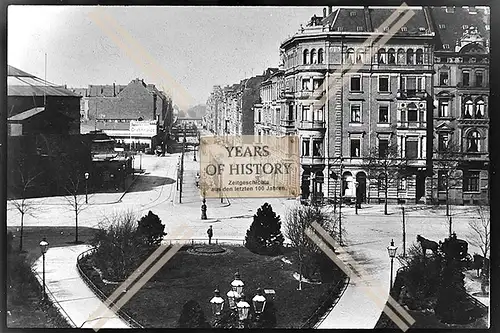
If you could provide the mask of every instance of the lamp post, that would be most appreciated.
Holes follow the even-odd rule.
[[[243,292],[243,290],[244,284],[242,280],[240,280],[240,275],[238,270],[235,274],[235,278],[231,283],[232,289],[241,295]]]
[[[221,314],[224,307],[224,300],[221,296],[220,298],[220,292],[218,288],[214,290],[214,296],[210,301],[212,308],[213,314],[218,318],[219,318]]]
[[[250,307],[249,303],[245,301],[245,295],[242,294],[240,300],[237,304],[238,318],[239,318],[240,328],[245,328],[246,325],[245,325],[248,318]]]
[[[355,187],[356,191],[355,196],[355,214],[358,215],[358,203],[359,193],[358,195],[359,182],[357,181],[355,181]]]
[[[256,320],[259,321],[260,317],[263,312],[265,308],[266,303],[266,299],[262,294],[262,289],[258,287],[257,293],[252,300],[253,305],[256,316]]]
[[[125,192],[126,186],[126,175],[127,177],[126,165],[124,164],[122,165],[123,171],[123,188]]]
[[[42,300],[44,300],[46,299],[46,295],[45,276],[45,253],[47,252],[49,244],[46,240],[45,236],[40,243],[39,243],[42,255],[42,263],[43,261],[42,270],[42,284],[43,288],[42,293]]]
[[[392,238],[390,246],[387,247],[388,253],[391,260],[391,264],[390,279],[390,290],[392,289],[393,279],[393,261],[396,255],[397,248],[394,244],[394,242]]]
[[[84,175],[85,177],[85,203],[88,204],[88,185],[89,173],[87,172],[86,171]]]

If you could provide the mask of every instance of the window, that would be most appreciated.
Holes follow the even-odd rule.
[[[317,64],[317,57],[316,50],[314,49],[312,49],[310,55],[310,63],[313,64]]]
[[[445,24],[439,24],[439,28],[441,29],[445,29],[446,28]]]
[[[408,122],[417,122],[418,120],[418,114],[416,106],[409,106],[408,111]]]
[[[415,61],[413,49],[408,49],[407,52],[407,64],[414,64]]]
[[[465,171],[464,173],[463,186],[463,191],[466,192],[478,192],[479,190],[479,186],[480,172],[478,171]]]
[[[439,100],[439,105],[438,109],[439,111],[439,117],[449,117],[449,101],[447,100]]]
[[[358,138],[354,139],[352,139],[350,140],[351,148],[351,157],[360,157],[360,139]]]
[[[489,31],[490,30],[490,26],[491,25],[487,24],[485,26],[486,31]]]
[[[350,15],[351,17],[356,16],[356,12],[350,12]]]
[[[322,155],[322,140],[313,140],[313,156],[316,157],[321,157]]]
[[[362,26],[357,26],[357,31],[360,32],[364,30]]]
[[[389,140],[387,139],[379,139],[379,158],[384,158],[386,157],[388,152]]]
[[[323,113],[324,107],[322,107],[313,110],[313,118],[315,118],[311,120],[315,121],[323,121]]]
[[[353,104],[355,105],[351,105],[351,122],[354,123],[360,123],[361,121],[361,105]]]
[[[261,112],[259,109],[258,114],[258,120],[259,124],[261,121],[261,115],[262,117]]]
[[[353,91],[361,91],[361,77],[357,76],[353,76],[352,78],[351,76],[351,81],[350,90]]]
[[[354,64],[354,50],[351,48],[347,50],[346,55],[345,62],[348,64]]]
[[[363,49],[358,49],[356,53],[356,63],[358,64],[360,64],[364,63],[364,55],[365,53]]]
[[[424,86],[423,79],[422,77],[418,77],[417,80],[417,91],[422,91],[424,90]]]
[[[324,62],[324,52],[322,48],[321,47],[318,51],[318,63],[321,64]]]
[[[302,79],[302,90],[311,90],[310,87],[310,79]]]
[[[387,57],[386,50],[383,48],[378,51],[378,63],[381,64],[386,64],[387,62]]]
[[[406,177],[401,177],[400,179],[399,177],[398,184],[398,190],[403,191],[407,190],[406,189],[407,180]]]
[[[288,108],[288,119],[289,121],[293,121],[294,119],[294,107],[291,103]]]
[[[303,62],[304,66],[306,64],[308,64],[309,58],[309,52],[307,49],[303,51]]]
[[[472,118],[474,105],[473,104],[473,103],[470,99],[466,101],[464,105],[464,118],[468,118],[468,119]]]
[[[378,122],[381,123],[388,123],[389,121],[389,106],[385,105],[381,105],[380,107],[379,105],[379,115]]]
[[[454,9],[456,8],[453,7],[446,7],[446,13],[454,13],[455,11]]]
[[[407,27],[401,27],[401,31],[404,32],[408,31],[407,30]]]
[[[485,114],[485,103],[483,100],[479,99],[480,100],[476,100],[476,105],[475,110],[476,108],[475,117],[476,118],[483,118]]]
[[[379,92],[389,92],[389,77],[379,77]]]
[[[310,156],[310,140],[308,139],[303,139],[302,142],[302,156]]]
[[[467,71],[463,71],[462,74],[462,82],[464,87],[468,87],[470,84],[470,73]]]
[[[397,60],[397,64],[399,64],[400,65],[405,64],[405,51],[402,49],[398,49]]]
[[[469,26],[468,25],[464,25],[462,26],[463,30],[465,30],[469,28]]]
[[[449,73],[446,71],[444,71],[439,73],[439,85],[442,86],[447,86],[448,84],[449,77]]]
[[[467,139],[467,152],[479,152],[480,146],[480,136],[478,132],[476,131],[472,131],[468,134]]]
[[[395,64],[396,62],[395,50],[391,48],[391,49],[388,50],[388,64]]]
[[[483,86],[483,72],[481,71],[476,71],[475,74],[475,85],[476,87],[480,87]]]
[[[313,86],[314,90],[317,90],[321,88],[319,87],[321,87],[323,83],[323,79],[313,79]]]
[[[447,185],[447,172],[444,170],[438,170],[438,191],[446,191]]]
[[[423,53],[422,49],[417,49],[416,54],[416,63],[419,64],[423,64]]]
[[[449,136],[447,133],[439,133],[438,136],[438,151],[443,152],[441,151],[445,151],[448,148]]]
[[[450,47],[450,45],[448,44],[443,44],[443,49],[449,49]]]
[[[302,106],[302,116],[301,120],[304,121],[308,121],[310,108],[309,106]]]
[[[447,63],[448,62],[448,58],[444,57],[441,57],[440,59],[439,57],[439,61],[443,63]]]
[[[418,141],[415,139],[417,138],[407,138],[406,143],[406,158],[413,159],[419,158],[418,157]]]

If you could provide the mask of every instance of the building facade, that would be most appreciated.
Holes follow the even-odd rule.
[[[385,195],[380,177],[366,168],[366,160],[376,152],[386,151],[389,146],[397,147],[396,160],[406,161],[404,174],[389,186],[388,197],[389,202],[428,203],[442,200],[441,193],[437,189],[438,177],[435,169],[436,149],[443,133],[453,133],[465,162],[461,164],[463,182],[455,188],[452,196],[455,203],[467,203],[487,197],[487,169],[487,97],[489,92],[487,82],[488,37],[466,22],[485,21],[488,14],[484,9],[456,8],[455,14],[460,12],[460,21],[453,22],[450,8],[412,7],[414,14],[404,25],[386,27],[383,23],[396,11],[397,7],[344,7],[332,11],[330,6],[328,13],[324,10],[322,17],[313,16],[308,24],[281,44],[282,70],[261,85],[261,103],[255,105],[255,131],[267,135],[299,134],[301,140],[302,194],[304,198],[322,196],[352,198],[358,197],[362,202],[384,202]],[[446,86],[439,84],[440,76],[444,81],[446,70],[450,78]],[[385,44],[375,43],[375,36],[386,37]],[[454,38],[454,32],[463,30],[457,40],[447,41]],[[440,117],[439,110],[445,110],[446,104],[448,112]],[[467,59],[466,65],[457,59]],[[446,25],[446,33],[439,29]],[[457,45],[452,50],[447,44]]]

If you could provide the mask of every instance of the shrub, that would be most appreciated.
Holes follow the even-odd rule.
[[[25,259],[24,256],[14,253],[7,256],[7,269],[6,273],[8,293],[8,299],[14,305],[24,304],[29,301],[29,297],[32,292],[32,287],[38,285],[29,264]]]
[[[262,254],[276,255],[281,253],[281,248],[284,242],[284,238],[281,232],[281,223],[280,218],[272,209],[270,204],[266,203],[261,207],[259,208],[253,218],[253,221],[250,227],[247,231],[245,239],[245,246],[251,251],[255,253]]]
[[[178,321],[178,328],[210,328],[210,324],[207,321],[204,314],[202,309],[198,302],[194,301],[195,300],[190,300],[184,304],[180,317]]]
[[[166,234],[164,231],[165,227],[161,222],[159,217],[150,210],[147,215],[143,217],[139,220],[137,231],[139,236],[142,238],[144,243],[149,246],[159,246],[163,238]]]

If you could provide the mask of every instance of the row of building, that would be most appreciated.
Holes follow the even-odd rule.
[[[138,79],[133,80],[127,85],[91,85],[87,88],[81,89],[52,84],[12,66],[8,66],[8,116],[7,120],[8,136],[8,180],[9,196],[16,197],[22,195],[43,195],[64,194],[70,181],[71,185],[79,184],[78,191],[83,191],[83,184],[98,188],[105,187],[117,188],[123,186],[128,175],[133,172],[133,155],[124,151],[151,148],[161,144],[165,150],[174,121],[174,111],[172,99],[153,85]]]
[[[407,12],[397,13],[398,7],[344,7],[334,10],[330,7],[320,16],[315,16],[294,35],[282,42],[280,48],[281,62],[277,69],[269,69],[260,77],[258,101],[250,108],[237,108],[241,98],[241,83],[236,89],[216,87],[208,100],[205,126],[215,134],[241,134],[254,135],[261,141],[267,136],[299,135],[301,142],[302,196],[353,197],[365,202],[382,202],[385,198],[383,182],[366,168],[366,160],[376,151],[384,151],[390,146],[398,147],[398,159],[409,161],[406,174],[388,187],[388,200],[392,202],[411,202],[469,204],[485,204],[489,202],[489,154],[488,142],[489,120],[489,7],[409,7],[413,14],[410,19],[398,24],[398,19],[391,20],[391,15],[400,18]],[[453,155],[456,163],[443,163],[444,154],[453,150],[459,153]]]

